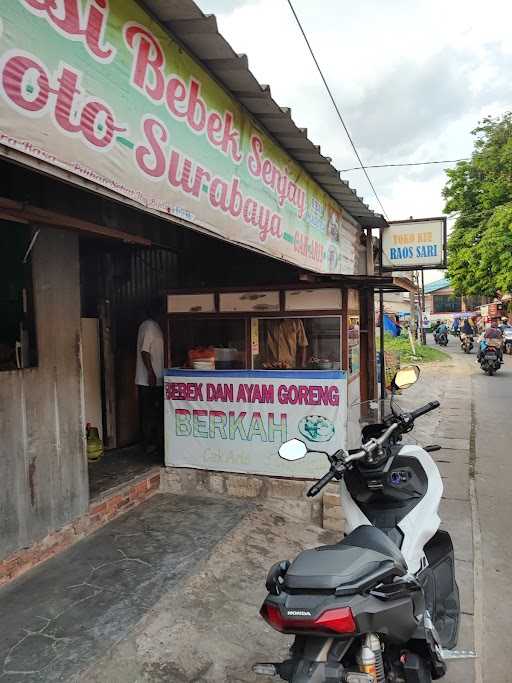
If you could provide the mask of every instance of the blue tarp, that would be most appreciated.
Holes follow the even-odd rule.
[[[400,332],[400,328],[396,324],[387,314],[384,314],[384,331],[390,333],[394,336],[399,336]]]

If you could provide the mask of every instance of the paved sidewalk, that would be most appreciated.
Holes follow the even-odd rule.
[[[456,576],[460,592],[462,612],[457,650],[473,650],[475,646],[474,619],[475,604],[474,599],[474,565],[473,528],[470,481],[474,459],[472,452],[471,376],[473,369],[465,357],[454,354],[446,362],[421,366],[421,375],[417,384],[404,392],[399,402],[413,408],[435,399],[441,402],[440,408],[417,420],[412,436],[420,445],[437,444],[442,446],[442,450],[431,453],[440,468],[444,489],[440,511],[441,527],[450,532],[455,547]],[[450,662],[447,677],[442,680],[448,683],[471,683],[475,681],[475,660],[461,660]]]

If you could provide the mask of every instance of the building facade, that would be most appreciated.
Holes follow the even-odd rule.
[[[466,312],[479,312],[480,306],[484,305],[490,301],[490,298],[482,295],[456,295],[448,279],[444,278],[439,280],[425,285],[425,310],[426,314],[429,319],[454,317]]]
[[[385,219],[371,211],[344,181],[334,167],[249,71],[246,57],[236,55],[217,30],[214,17],[206,17],[191,0],[171,3],[112,0],[101,4],[88,0],[80,12],[70,1],[59,16],[49,4],[26,0],[2,6],[0,45],[0,164],[4,180],[0,205],[4,270],[3,326],[0,339],[1,493],[0,581],[8,580],[150,495],[159,484],[159,471],[126,468],[123,483],[132,487],[97,498],[95,475],[86,458],[86,423],[97,426],[106,449],[130,448],[139,438],[137,398],[133,381],[137,328],[148,302],[170,290],[273,285],[278,288],[338,283],[342,303],[341,371],[350,372],[358,396],[372,396],[376,387],[373,293],[378,286],[393,287],[393,277],[379,278],[373,274],[372,228],[386,228]]]

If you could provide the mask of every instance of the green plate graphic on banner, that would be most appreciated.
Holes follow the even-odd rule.
[[[318,415],[309,415],[302,418],[299,423],[299,430],[302,435],[303,436],[310,441],[317,442],[326,442],[331,440],[335,433],[335,427],[333,423],[325,417]]]

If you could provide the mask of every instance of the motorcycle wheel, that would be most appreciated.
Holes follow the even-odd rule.
[[[488,376],[492,376],[494,373],[494,369],[492,368],[488,368],[486,372],[487,372]]]

